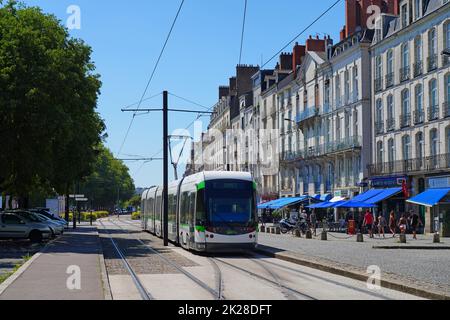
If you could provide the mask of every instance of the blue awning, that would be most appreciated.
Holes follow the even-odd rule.
[[[320,200],[321,199],[321,195],[320,194],[316,194],[312,196],[313,199]]]
[[[287,198],[283,198],[276,200],[260,204],[256,207],[259,209],[270,209],[274,210],[279,209],[299,203],[303,202],[309,199],[308,196],[301,196],[303,197]]]
[[[321,208],[321,206],[325,203],[318,203],[314,204],[306,207],[312,209]]]
[[[384,189],[372,189],[368,191],[353,198],[351,201],[358,202],[364,202],[378,195],[384,191]]]
[[[398,194],[402,192],[402,188],[389,188],[391,189],[387,189],[381,190],[382,192],[375,196],[363,202],[365,202],[369,204],[375,204],[381,202]]]
[[[347,201],[339,201],[337,202],[328,202],[325,204],[324,205],[322,208],[334,208],[341,204],[342,204]]]
[[[378,206],[376,205],[363,202],[357,202],[352,200],[350,201],[346,201],[342,203],[335,206],[337,208],[374,208]]]
[[[321,195],[320,200],[326,202],[330,201],[333,197],[333,195],[329,194],[323,194],[325,195]]]
[[[438,205],[450,192],[450,188],[445,188],[447,189],[430,189],[408,200],[407,201],[407,202],[424,206],[431,207]]]

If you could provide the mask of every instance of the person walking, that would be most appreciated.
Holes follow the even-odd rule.
[[[402,235],[406,234],[407,228],[407,219],[405,214],[402,214],[401,218],[399,219],[398,226],[400,229]]]
[[[396,234],[396,228],[397,224],[396,223],[395,212],[393,211],[391,211],[389,221],[389,225],[390,231],[392,235],[393,238],[395,238]]]
[[[373,234],[373,230],[374,218],[372,214],[368,209],[364,217],[363,225],[367,230],[370,236],[370,238],[374,238]]]
[[[317,217],[315,211],[316,210],[313,210],[310,216],[310,224],[312,229],[314,233],[314,236],[317,236],[317,232],[315,231],[317,231],[316,226],[317,228]]]
[[[387,225],[386,220],[383,214],[379,214],[381,215],[378,218],[378,231],[380,239],[382,234],[384,239],[385,237],[386,239],[385,235],[385,231],[386,225]]]
[[[410,222],[413,234],[413,239],[416,240],[417,240],[417,232],[419,225],[422,226],[423,226],[423,224],[418,214],[413,211],[411,211]]]

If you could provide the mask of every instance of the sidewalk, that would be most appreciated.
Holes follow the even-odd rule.
[[[102,278],[102,251],[96,227],[83,224],[75,231],[69,230],[61,237],[47,245],[42,252],[36,255],[0,287],[0,300],[105,300],[104,282]],[[74,274],[66,272],[70,266],[79,266],[81,273],[81,290],[70,290],[67,286],[67,280]]]

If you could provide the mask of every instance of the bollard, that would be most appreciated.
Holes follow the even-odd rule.
[[[279,235],[281,234],[281,230],[278,226],[275,231],[276,234]]]
[[[294,233],[295,237],[301,238],[301,231],[299,229],[295,229]]]
[[[264,227],[266,226],[261,226],[260,228],[260,232],[263,233],[264,233],[266,228]]]
[[[361,243],[364,242],[364,237],[362,233],[358,233],[357,236],[357,242]]]
[[[405,244],[407,243],[407,239],[405,234],[400,234],[400,243]]]
[[[439,233],[435,233],[433,239],[433,243],[440,243],[440,235]]]
[[[271,230],[271,234],[275,234],[276,233],[275,228],[276,227],[272,227]]]
[[[321,240],[323,241],[327,241],[327,232],[325,231],[324,230],[321,234]]]
[[[311,230],[307,230],[306,235],[306,239],[312,239],[312,234]]]

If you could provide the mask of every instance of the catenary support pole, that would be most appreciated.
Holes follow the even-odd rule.
[[[169,184],[168,177],[168,165],[169,159],[168,141],[169,137],[168,130],[168,92],[164,90],[163,95],[163,155],[163,230],[164,246],[168,246],[168,182]]]

